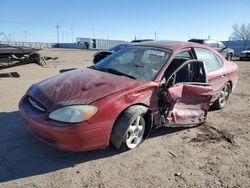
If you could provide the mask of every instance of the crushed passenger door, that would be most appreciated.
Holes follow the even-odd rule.
[[[207,113],[209,109],[212,96],[212,88],[207,86],[199,85],[183,84],[179,84],[181,85],[176,85],[168,89],[168,91],[166,94],[166,99],[169,103],[169,107],[166,118],[168,123],[171,124],[181,125],[194,124],[198,124],[204,122],[207,116]]]
[[[208,83],[207,78],[207,72],[203,62],[196,60],[189,60],[184,63],[167,78],[166,77],[167,81],[162,93],[163,100],[163,109],[162,114],[165,118],[165,126],[180,125],[199,124],[205,121],[212,97],[213,90]]]

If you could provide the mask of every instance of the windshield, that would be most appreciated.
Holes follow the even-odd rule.
[[[119,75],[127,76],[136,79],[143,80],[147,80],[151,81],[154,80],[158,73],[171,55],[171,52],[167,50],[153,48],[145,47],[128,47],[121,50],[102,60],[95,65],[95,69],[115,74],[121,73]]]

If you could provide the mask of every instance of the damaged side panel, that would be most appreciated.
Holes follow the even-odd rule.
[[[206,118],[208,109],[209,109],[212,96],[212,88],[207,86],[198,85],[180,84],[182,85],[177,85],[172,87],[168,89],[168,91],[166,94],[166,99],[169,103],[169,110],[167,111],[166,118],[167,125],[169,126],[174,124],[177,125],[198,124],[204,122]]]

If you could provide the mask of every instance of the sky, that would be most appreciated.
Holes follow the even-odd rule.
[[[110,39],[130,41],[136,38],[141,39],[174,40],[186,41],[191,38],[210,38],[218,40],[228,40],[232,32],[232,25],[236,23],[240,24],[245,23],[250,23],[250,0],[171,0],[173,1],[165,0],[0,0],[0,33],[3,31],[8,39],[14,41],[22,41],[39,42],[57,42],[57,23],[59,27],[59,42],[74,42],[77,37],[84,37]],[[0,40],[5,40],[5,36],[2,33]]]

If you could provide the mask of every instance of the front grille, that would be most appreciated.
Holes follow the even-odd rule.
[[[46,112],[46,107],[38,101],[32,97],[30,96],[28,96],[28,100],[32,107],[36,109],[37,110],[41,111],[42,112]]]

